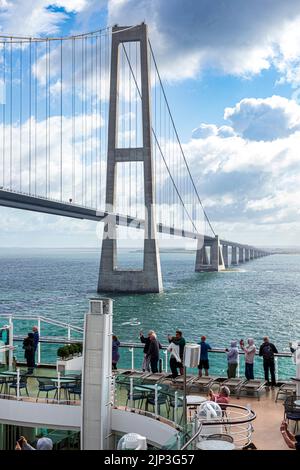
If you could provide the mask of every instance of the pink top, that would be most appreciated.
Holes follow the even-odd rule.
[[[212,401],[213,401],[220,404],[229,404],[229,398],[225,396],[218,394],[212,394],[212,398],[211,396]]]

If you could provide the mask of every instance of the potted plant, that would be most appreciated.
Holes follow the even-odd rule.
[[[57,372],[64,372],[67,370],[82,370],[82,357],[78,355],[82,353],[82,344],[78,343],[70,344],[60,347],[57,351],[57,355],[59,358],[57,361]]]

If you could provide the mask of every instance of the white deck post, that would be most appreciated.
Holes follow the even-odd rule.
[[[111,395],[112,373],[112,299],[103,298],[90,300],[90,308],[85,317],[84,334],[83,364],[82,385],[82,395],[81,450],[99,450],[108,449],[111,433]]]

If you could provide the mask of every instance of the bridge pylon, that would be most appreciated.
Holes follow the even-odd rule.
[[[163,291],[155,212],[154,179],[152,149],[152,134],[150,100],[150,90],[149,57],[147,27],[145,23],[132,28],[115,26],[112,30],[110,93],[108,135],[108,147],[106,193],[106,210],[115,212],[116,202],[116,167],[118,163],[134,161],[139,161],[143,163],[144,175],[145,232],[144,239],[144,258],[142,270],[121,270],[117,268],[117,237],[116,224],[113,220],[105,222],[98,285],[98,292],[157,293]],[[142,123],[142,129],[143,143],[141,148],[118,148],[118,103],[119,81],[119,50],[122,44],[137,41],[140,45],[141,89]]]

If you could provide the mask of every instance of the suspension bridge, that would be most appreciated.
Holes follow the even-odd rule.
[[[86,34],[59,38],[37,38],[1,35],[0,40],[0,205],[20,209],[62,216],[104,222],[104,227],[98,286],[99,292],[161,292],[163,288],[158,243],[158,233],[197,240],[195,271],[216,271],[270,254],[256,247],[221,239],[215,232],[203,205],[190,167],[178,134],[145,25],[136,26],[122,27],[116,26]],[[118,225],[144,231],[143,270],[117,269],[117,229]]]

